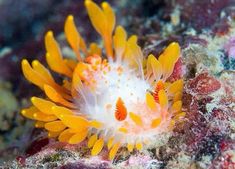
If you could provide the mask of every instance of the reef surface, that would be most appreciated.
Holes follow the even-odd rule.
[[[120,149],[113,162],[107,159],[107,151],[103,151],[99,156],[91,157],[90,150],[81,144],[77,145],[71,145],[60,143],[53,139],[48,139],[46,133],[42,130],[33,128],[33,123],[19,115],[21,108],[30,104],[28,100],[31,96],[43,94],[37,88],[26,82],[20,68],[20,61],[25,57],[30,60],[37,58],[44,63],[44,48],[43,40],[46,30],[53,29],[62,45],[62,53],[69,53],[63,32],[64,21],[68,14],[73,14],[76,22],[83,25],[78,25],[80,31],[89,41],[97,39],[97,35],[90,26],[89,22],[82,22],[88,19],[83,2],[79,0],[56,1],[42,0],[44,1],[28,0],[17,1],[11,0],[0,0],[0,7],[0,104],[0,168],[88,168],[164,168],[168,169],[197,168],[203,168],[235,169],[235,163],[235,3],[231,0],[195,1],[179,0],[173,1],[163,0],[138,0],[134,2],[125,0],[117,1],[110,1],[111,5],[115,9],[119,24],[123,25],[129,33],[137,34],[145,56],[151,53],[158,55],[170,42],[177,41],[182,48],[181,59],[177,63],[171,78],[175,79],[183,75],[184,82],[183,109],[186,113],[185,121],[176,127],[170,136],[165,136],[167,142],[156,140],[156,145],[149,149],[130,153],[125,149]],[[94,1],[99,3],[102,1]]]

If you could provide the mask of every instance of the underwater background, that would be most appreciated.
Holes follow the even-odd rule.
[[[116,22],[124,27],[129,35],[134,34],[138,36],[138,43],[142,49],[144,56],[151,54],[159,56],[164,48],[172,42],[178,42],[181,47],[181,58],[176,64],[171,78],[175,79],[182,78],[184,82],[182,101],[184,110],[186,114],[182,123],[176,126],[172,133],[166,136],[167,141],[163,144],[140,151],[129,152],[124,148],[119,150],[114,160],[110,161],[106,158],[107,151],[96,157],[90,157],[90,148],[80,145],[68,145],[47,137],[47,133],[42,129],[35,128],[34,123],[21,115],[21,109],[31,105],[30,98],[34,96],[44,96],[43,92],[26,80],[21,69],[21,59],[27,59],[31,62],[35,59],[46,65],[45,55],[44,36],[48,30],[53,30],[55,36],[61,47],[63,53],[69,54],[70,50],[66,42],[64,33],[64,22],[69,14],[73,15],[77,26],[85,41],[94,41],[101,44],[100,38],[91,25],[84,4],[84,0],[0,0],[0,168],[100,168],[151,168],[182,169],[186,168],[195,169],[207,168],[235,169],[235,0],[131,0],[107,1],[112,7],[116,14]],[[61,76],[52,73],[56,80],[61,80]],[[103,1],[94,0],[98,5]]]

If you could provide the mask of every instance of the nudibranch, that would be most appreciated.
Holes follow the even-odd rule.
[[[31,97],[32,106],[22,110],[22,115],[30,119],[36,120],[35,127],[44,128],[48,131],[48,137],[56,138],[61,142],[66,142],[70,144],[77,144],[87,139],[87,145],[91,150],[91,155],[98,155],[105,146],[109,151],[109,159],[113,159],[120,147],[126,147],[130,153],[134,149],[140,150],[144,147],[148,147],[148,142],[153,142],[162,134],[172,131],[176,123],[181,120],[186,114],[181,111],[182,103],[181,99],[183,87],[183,80],[168,81],[169,76],[172,74],[175,64],[180,56],[180,46],[176,41],[169,44],[158,58],[151,54],[146,59],[137,43],[137,36],[133,35],[128,38],[126,32],[122,26],[115,27],[115,15],[113,10],[107,2],[103,2],[100,7],[91,0],[85,0],[85,6],[92,24],[103,40],[104,48],[100,48],[97,43],[91,43],[88,47],[75,26],[74,20],[72,15],[68,16],[65,22],[64,29],[65,35],[69,45],[76,56],[74,59],[70,57],[63,57],[59,45],[55,39],[52,31],[48,31],[45,36],[46,60],[51,70],[64,76],[63,81],[61,85],[55,81],[48,69],[41,64],[38,60],[34,60],[31,65],[25,58],[22,62],[22,67],[23,73],[26,79],[44,91],[47,98]]]

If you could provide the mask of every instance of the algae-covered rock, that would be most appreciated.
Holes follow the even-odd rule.
[[[17,114],[18,107],[18,103],[16,98],[14,94],[12,93],[10,84],[9,83],[0,81],[0,133],[7,132],[13,125],[16,112]],[[4,148],[6,143],[2,142],[4,140],[0,134],[0,140],[2,140],[0,144],[0,149]]]
[[[116,157],[112,160],[108,160],[108,150],[107,145],[98,156],[91,156],[91,149],[87,145],[87,139],[79,145],[60,143],[53,138],[49,138],[45,130],[33,128],[32,121],[24,119],[20,114],[20,108],[29,106],[29,97],[43,93],[31,84],[26,83],[21,71],[21,61],[23,57],[30,61],[36,58],[46,66],[44,57],[45,53],[43,42],[45,30],[53,30],[61,45],[63,56],[76,56],[65,41],[66,37],[63,32],[66,15],[73,14],[77,28],[86,41],[93,41],[101,44],[93,30],[89,25],[88,19],[82,0],[50,1],[46,0],[38,1],[24,0],[20,2],[12,0],[0,0],[0,26],[1,30],[0,35],[0,78],[0,168],[23,168],[27,169],[38,168],[78,169],[82,168],[89,169],[131,168],[156,169],[205,169],[209,168],[228,169],[234,169],[235,163],[235,59],[235,6],[232,0],[197,1],[181,0],[170,1],[152,0],[136,0],[135,2],[126,0],[115,1],[111,0],[109,2],[116,12],[118,25],[122,25],[130,35],[134,34],[138,35],[138,44],[142,47],[145,56],[152,54],[159,56],[162,50],[172,41],[178,42],[182,48],[181,53],[181,58],[175,66],[174,71],[170,79],[184,78],[184,86],[182,110],[186,113],[185,117],[169,135],[161,135],[167,139],[163,141],[159,138],[152,142],[152,147],[141,151],[130,152],[124,147],[119,149]],[[54,81],[59,82],[60,78],[59,74]],[[98,4],[103,0],[92,0]]]

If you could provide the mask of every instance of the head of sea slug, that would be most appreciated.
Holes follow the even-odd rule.
[[[182,104],[181,100],[182,94],[183,83],[182,79],[171,82],[166,81],[172,73],[175,65],[180,56],[180,48],[178,43],[174,42],[168,45],[158,58],[152,55],[144,57],[140,48],[137,43],[137,37],[133,35],[129,37],[123,27],[119,26],[115,27],[115,15],[109,4],[105,2],[101,3],[101,8],[91,0],[85,0],[85,5],[92,24],[96,30],[102,37],[104,48],[100,48],[99,44],[91,43],[88,47],[76,28],[73,18],[70,14],[65,21],[64,30],[68,43],[77,57],[76,59],[64,58],[61,53],[60,48],[53,35],[51,30],[45,35],[46,59],[51,70],[64,76],[62,84],[57,83],[52,76],[48,69],[43,66],[40,62],[36,60],[30,65],[27,60],[22,60],[22,67],[23,73],[26,79],[44,91],[47,97],[46,98],[32,97],[32,106],[22,110],[22,115],[30,119],[35,120],[35,127],[44,128],[48,131],[48,136],[56,138],[61,142],[66,142],[70,144],[77,144],[87,139],[87,145],[91,150],[91,155],[96,155],[100,153],[103,147],[107,146],[109,153],[109,159],[113,159],[119,148],[125,146],[130,152],[134,149],[140,150],[161,135],[168,132],[172,131],[177,121],[179,121],[184,117],[185,113],[181,111]]]

